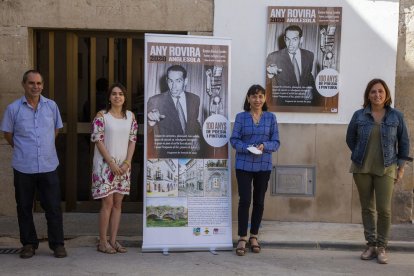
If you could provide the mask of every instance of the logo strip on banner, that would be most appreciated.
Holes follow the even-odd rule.
[[[166,253],[170,251],[205,250],[232,250],[231,179],[230,149],[229,145],[230,131],[229,113],[230,101],[230,40],[222,38],[174,35],[145,34],[145,117],[144,184],[143,237],[142,252],[157,251]]]

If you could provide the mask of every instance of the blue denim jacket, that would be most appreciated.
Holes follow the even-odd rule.
[[[386,107],[386,112],[380,127],[381,135],[381,141],[384,164],[385,168],[396,163],[401,167],[406,161],[410,161],[413,159],[409,157],[409,140],[406,125],[404,121],[403,114],[397,110],[391,107]],[[374,124],[374,119],[371,113],[371,106],[366,107],[355,112],[348,126],[346,137],[346,143],[352,152],[351,159],[356,165],[361,166],[363,162],[370,134]]]

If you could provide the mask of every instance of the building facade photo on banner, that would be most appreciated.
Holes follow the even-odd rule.
[[[268,27],[267,31],[266,86],[269,110],[277,112],[303,112],[326,113],[338,113],[339,84],[342,7],[296,7],[270,6],[268,10],[267,21]]]
[[[188,250],[203,250],[230,249],[232,244],[231,235],[231,195],[229,151],[228,141],[230,136],[229,107],[230,44],[228,39],[219,39],[212,37],[205,37],[146,34],[145,39],[146,77],[145,108],[145,149],[144,228],[143,251]]]

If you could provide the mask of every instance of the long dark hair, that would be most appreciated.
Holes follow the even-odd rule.
[[[261,85],[255,84],[248,89],[245,100],[243,109],[246,111],[250,111],[251,109],[250,105],[248,101],[248,97],[255,94],[262,93],[265,97],[265,90]],[[267,111],[268,109],[266,101],[263,105],[262,109],[263,111]]]
[[[373,79],[367,84],[364,95],[364,102],[363,106],[364,108],[370,105],[369,96],[369,94],[371,90],[374,85],[380,83],[384,87],[386,94],[386,99],[384,103],[384,107],[387,107],[391,105],[392,103],[392,101],[390,91],[385,81],[381,79],[377,78]]]
[[[124,96],[124,102],[122,106],[122,110],[121,112],[124,118],[126,118],[127,102],[127,92],[125,87],[120,83],[113,83],[108,89],[107,94],[106,113],[108,113],[111,107],[111,104],[110,99],[112,90],[116,87],[117,87],[123,92]]]

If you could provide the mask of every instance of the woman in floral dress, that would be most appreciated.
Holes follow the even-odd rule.
[[[106,109],[98,112],[92,124],[93,130],[91,137],[91,141],[95,143],[92,178],[92,195],[94,199],[101,199],[101,206],[99,220],[99,230],[100,240],[97,249],[98,251],[111,254],[119,252],[123,253],[127,252],[126,248],[120,245],[116,239],[120,221],[121,213],[121,206],[124,195],[128,195],[130,190],[130,176],[131,162],[135,147],[137,128],[137,124],[134,115],[131,111],[126,110],[126,88],[118,82],[109,87],[107,97],[108,101]],[[110,239],[107,241],[108,226],[109,228]]]

